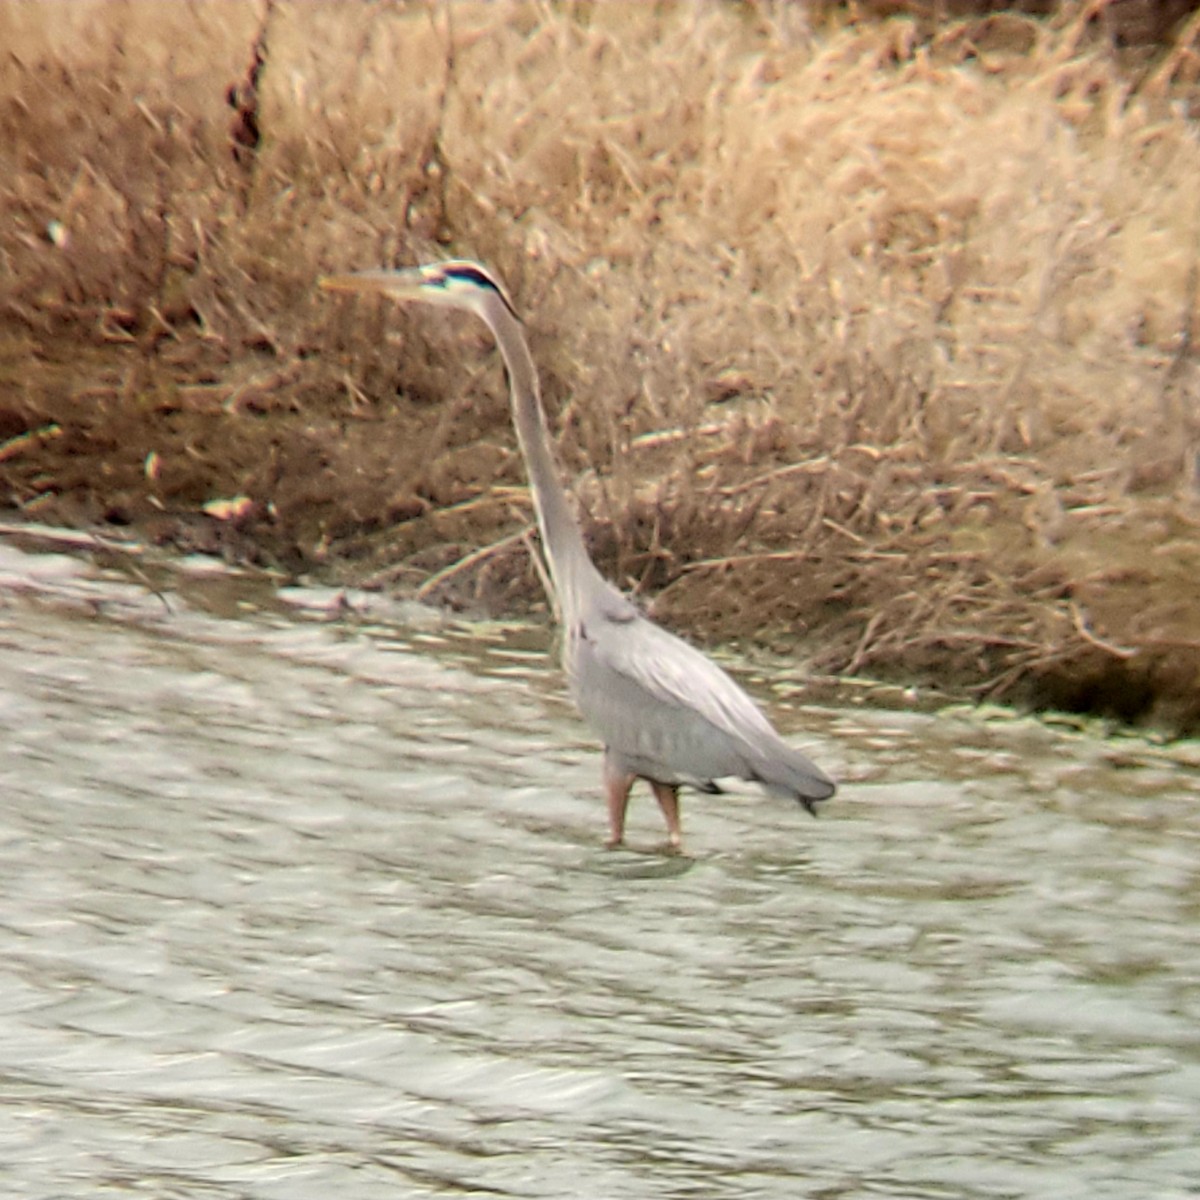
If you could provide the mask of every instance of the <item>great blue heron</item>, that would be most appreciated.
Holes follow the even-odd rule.
[[[689,644],[652,623],[637,607],[602,577],[589,557],[561,482],[545,423],[536,371],[515,308],[501,284],[479,264],[466,261],[448,261],[406,270],[374,270],[323,278],[320,286],[336,292],[369,292],[473,312],[491,329],[507,367],[514,424],[528,473],[543,546],[564,627],[563,660],[571,694],[585,720],[602,741],[611,848],[622,844],[630,789],[637,778],[648,781],[665,817],[670,847],[681,846],[678,788],[687,785],[708,793],[721,793],[718,779],[735,778],[761,783],[769,792],[796,799],[814,816],[816,802],[832,797],[836,785],[816,764],[783,742],[762,713],[729,675]]]

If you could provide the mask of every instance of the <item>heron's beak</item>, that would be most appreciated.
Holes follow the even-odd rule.
[[[377,269],[322,277],[318,284],[323,290],[339,292],[370,293],[385,294],[395,298],[415,297],[420,295],[428,282],[424,273],[421,269],[398,270],[383,270]]]

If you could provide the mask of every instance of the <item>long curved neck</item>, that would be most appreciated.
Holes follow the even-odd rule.
[[[514,424],[527,470],[544,549],[563,618],[567,622],[579,608],[584,580],[590,576],[601,579],[588,555],[580,531],[574,519],[551,446],[540,397],[539,378],[519,323],[498,296],[489,297],[479,313],[492,331],[507,367]]]

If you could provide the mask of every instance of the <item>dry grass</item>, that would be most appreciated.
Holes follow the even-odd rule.
[[[1200,376],[1194,343],[1200,318],[1200,144],[1194,119],[1200,32],[1193,18],[1163,55],[1131,71],[1094,34],[1105,3],[1042,22],[1009,14],[927,30],[911,19],[837,27],[788,4],[155,3],[150,0],[6,0],[0,13],[0,175],[0,471],[7,503],[46,519],[137,521],[169,539],[264,555],[293,567],[394,580],[413,588],[486,544],[498,548],[441,577],[458,599],[510,603],[538,595],[520,531],[530,516],[495,357],[480,330],[458,319],[334,300],[312,288],[321,271],[462,254],[490,261],[526,308],[566,466],[582,496],[601,565],[698,636],[807,644],[819,669],[953,682],[987,692],[1195,725],[1200,719]],[[221,524],[199,512],[205,501],[239,494],[255,501],[241,521]]]

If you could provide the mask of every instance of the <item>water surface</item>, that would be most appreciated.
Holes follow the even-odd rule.
[[[0,546],[0,710],[4,731],[0,817],[0,1151],[6,1195],[225,1198],[459,1196],[566,1197],[1186,1197],[1200,1192],[1200,782],[1187,754],[1058,732],[1032,723],[778,703],[768,681],[754,683],[780,727],[845,781],[823,820],[758,795],[684,799],[689,858],[604,852],[598,752],[562,697],[540,630],[456,630],[413,611],[342,614],[318,592],[286,596],[228,574],[183,573],[156,595],[143,582],[58,555],[29,556]],[[649,852],[662,835],[655,804],[639,792],[631,816],[631,841]]]

